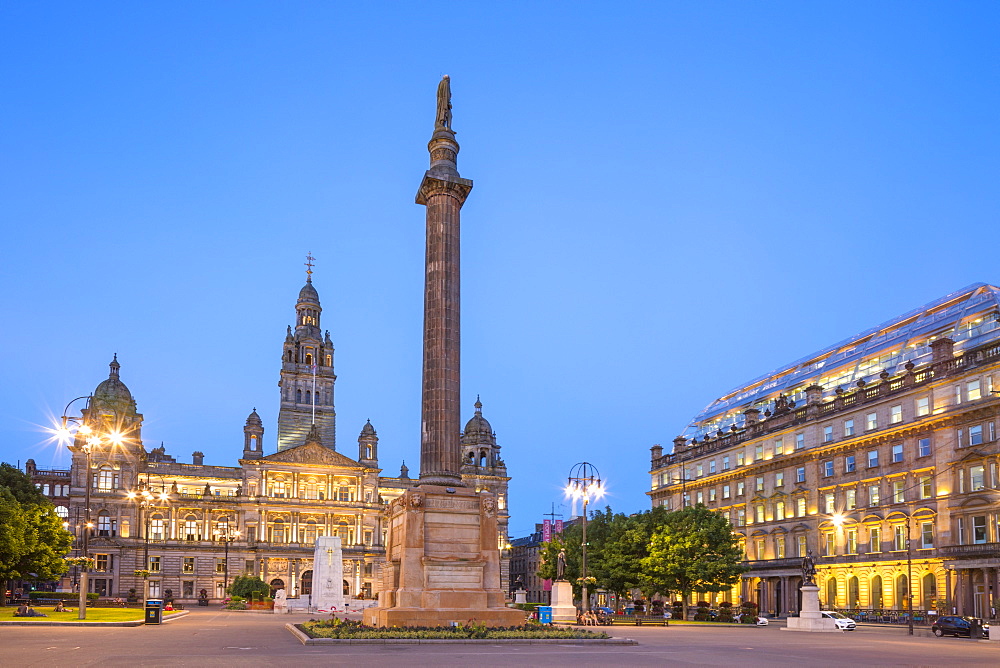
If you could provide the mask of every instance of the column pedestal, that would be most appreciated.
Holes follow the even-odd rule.
[[[822,616],[819,605],[818,586],[810,584],[799,587],[802,594],[802,606],[798,617],[788,617],[786,626],[780,630],[787,631],[822,632],[841,632],[837,627],[834,620]]]
[[[575,623],[577,619],[576,613],[577,611],[573,601],[573,593],[572,584],[567,581],[555,581],[552,585],[552,619],[554,623]]]
[[[447,626],[455,623],[466,624],[472,622],[492,627],[521,625],[525,620],[525,612],[506,607],[504,594],[500,587],[499,548],[497,542],[496,503],[492,495],[467,488],[432,485],[420,485],[409,490],[390,504],[386,563],[383,569],[383,584],[378,606],[364,609],[364,623],[376,626]]]

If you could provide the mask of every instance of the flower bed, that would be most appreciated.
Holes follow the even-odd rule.
[[[296,626],[311,638],[360,639],[608,639],[608,635],[600,632],[596,633],[579,629],[548,627],[536,624],[513,627],[490,628],[480,624],[460,625],[453,627],[394,627],[388,628],[367,626],[357,621],[334,619],[330,620],[312,620]]]

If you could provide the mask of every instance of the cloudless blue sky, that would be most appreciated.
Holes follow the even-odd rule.
[[[424,210],[412,201],[426,164],[437,80],[451,74],[460,172],[477,184],[463,211],[463,420],[480,394],[511,474],[511,535],[524,536],[548,512],[573,464],[587,459],[606,475],[612,508],[629,512],[647,508],[649,446],[669,443],[706,404],[743,382],[972,282],[997,282],[999,6],[995,3],[875,2],[422,3],[266,2],[76,3],[10,1],[0,5],[0,287],[0,459],[63,467],[69,462],[39,431],[71,398],[89,393],[105,376],[113,352],[146,420],[144,440],[189,463],[192,450],[205,451],[207,464],[236,465],[245,417],[256,406],[274,448],[281,347],[310,250],[318,260],[314,279],[336,347],[338,450],[355,457],[357,435],[368,417],[379,432],[382,469],[396,475],[401,460],[418,470]]]

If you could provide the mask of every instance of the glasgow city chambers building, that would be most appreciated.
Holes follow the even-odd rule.
[[[666,455],[658,444],[651,449],[651,504],[676,509],[699,503],[726,516],[743,543],[749,570],[731,592],[697,595],[717,602],[755,601],[763,612],[780,615],[798,612],[802,558],[811,553],[817,567],[816,582],[824,609],[903,611],[912,606],[915,615],[952,613],[996,618],[1000,591],[1000,489],[997,424],[1000,413],[1000,287],[977,283],[756,379],[718,398],[696,417]]]
[[[179,601],[198,599],[202,591],[212,600],[224,598],[226,582],[243,573],[257,575],[275,589],[284,587],[290,599],[310,596],[314,547],[317,536],[340,536],[343,548],[344,595],[372,599],[378,592],[384,553],[387,504],[414,483],[404,463],[398,476],[384,476],[379,466],[379,439],[371,422],[365,424],[348,454],[337,449],[334,401],[334,349],[328,332],[320,330],[321,306],[310,272],[295,305],[296,325],[287,329],[281,352],[276,452],[265,453],[265,429],[255,408],[234,438],[235,456],[242,440],[242,453],[235,466],[205,465],[203,453],[194,451],[191,463],[176,461],[163,446],[147,448],[142,438],[143,417],[123,380],[117,356],[110,364],[110,373],[85,400],[80,417],[66,422],[72,459],[70,470],[43,470],[28,459],[25,469],[36,485],[53,501],[67,529],[74,534],[74,556],[85,553],[96,561],[88,577],[88,590],[110,597],[126,597],[132,588],[142,597],[145,585],[150,596],[172,595]],[[495,435],[478,402],[462,434],[462,482],[477,490],[488,489],[498,501],[499,545],[507,544],[507,473]],[[79,585],[75,566],[59,585],[65,591]],[[502,572],[506,579],[508,560],[502,559]]]

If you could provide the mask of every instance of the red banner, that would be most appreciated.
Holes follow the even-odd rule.
[[[550,579],[547,579],[543,580],[543,591],[552,591],[552,580]]]
[[[560,518],[560,520],[555,520],[555,533],[561,535],[563,531],[563,522]]]
[[[547,520],[543,520],[542,535],[542,540],[545,542],[550,542],[552,539],[552,531],[551,520],[545,519]]]

